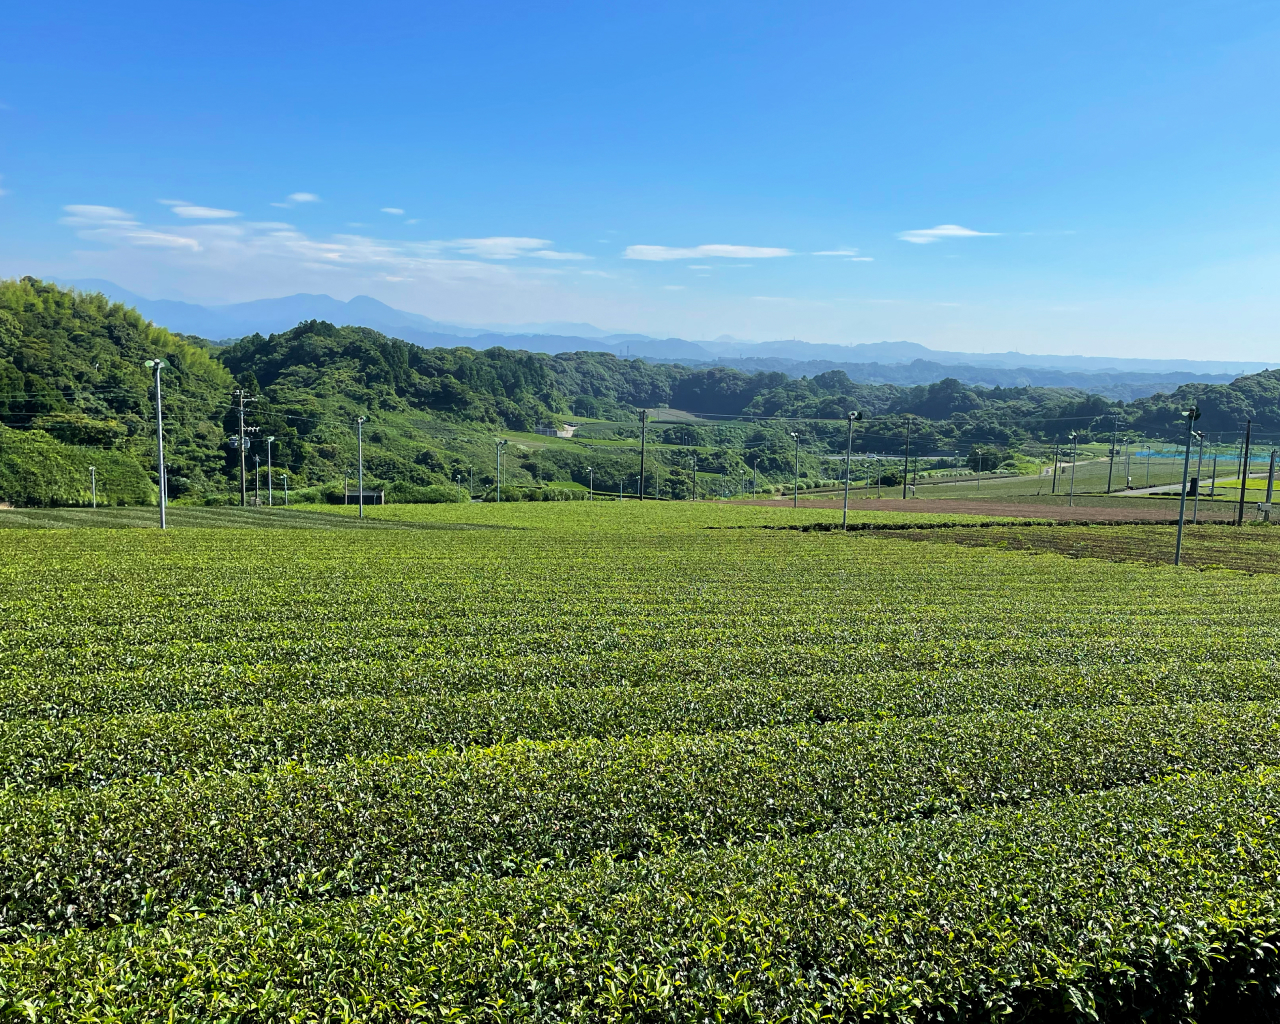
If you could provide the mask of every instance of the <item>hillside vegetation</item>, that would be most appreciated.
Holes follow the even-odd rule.
[[[679,498],[691,494],[694,456],[700,472],[728,481],[755,474],[762,483],[791,478],[795,455],[792,430],[801,434],[801,477],[813,481],[837,474],[825,455],[844,451],[847,411],[864,412],[853,439],[856,452],[897,454],[910,424],[915,452],[1009,451],[1030,443],[1051,444],[1075,430],[1085,439],[1108,438],[1115,426],[1154,437],[1177,435],[1178,413],[1192,399],[1201,403],[1203,430],[1234,433],[1246,415],[1263,431],[1280,429],[1280,372],[1270,371],[1223,385],[1190,385],[1126,405],[1070,388],[981,388],[950,379],[912,387],[859,384],[837,369],[809,377],[629,360],[594,351],[549,355],[504,349],[424,348],[363,328],[311,321],[267,338],[257,333],[225,348],[156,327],[119,303],[27,278],[0,283],[0,429],[0,496],[23,505],[77,505],[90,501],[88,466],[98,468],[100,502],[153,501],[156,490],[153,396],[145,359],[162,355],[172,366],[163,375],[169,495],[175,499],[235,500],[239,492],[236,387],[247,392],[248,468],[268,460],[264,438],[274,437],[271,455],[277,487],[286,472],[297,501],[338,494],[356,471],[356,418],[367,417],[363,433],[366,485],[389,486],[393,500],[421,500],[460,480],[481,493],[495,484],[495,437],[573,421],[584,425],[572,442],[517,436],[505,455],[504,484],[569,484],[634,493],[639,466],[639,410],[655,411],[645,490]],[[696,414],[672,424],[664,408]]]

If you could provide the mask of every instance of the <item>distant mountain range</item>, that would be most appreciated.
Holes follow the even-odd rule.
[[[953,376],[965,383],[992,386],[1072,387],[1128,401],[1190,383],[1225,383],[1239,376],[1267,369],[1269,364],[1244,361],[1162,359],[938,351],[906,340],[846,345],[811,343],[794,339],[756,342],[725,336],[705,341],[652,337],[642,334],[607,331],[588,323],[559,322],[517,324],[459,325],[396,309],[366,295],[343,301],[324,295],[301,294],[219,306],[143,298],[109,281],[92,279],[59,282],[86,291],[97,291],[135,308],[145,317],[172,330],[217,341],[283,332],[306,320],[324,320],[339,326],[366,326],[424,347],[452,347],[462,344],[481,349],[497,346],[552,354],[575,351],[606,351],[622,357],[695,365],[722,364],[753,372],[765,369],[799,377],[841,368],[855,381],[870,383],[923,384]]]

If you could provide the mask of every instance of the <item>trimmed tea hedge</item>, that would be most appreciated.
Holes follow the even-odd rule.
[[[1238,775],[1170,779],[1154,785],[965,816],[623,863],[601,858],[588,868],[500,880],[482,877],[413,897],[373,896],[318,906],[251,909],[213,918],[174,917],[167,922],[0,947],[0,991],[10,1018],[52,1020],[583,1021],[750,1020],[972,1021],[1160,1020],[1171,1024],[1250,1019],[1277,1006],[1280,778],[1272,769]]]
[[[36,791],[56,787],[94,787],[129,778],[217,770],[257,771],[292,760],[320,765],[379,754],[400,755],[441,747],[461,749],[516,741],[635,736],[664,732],[699,733],[868,719],[974,713],[989,709],[1017,710],[1280,699],[1280,674],[1257,662],[1220,664],[1113,666],[1104,670],[1034,669],[889,674],[870,677],[808,677],[764,683],[749,680],[705,685],[682,681],[633,687],[521,688],[511,690],[384,699],[363,698],[269,705],[183,713],[0,722],[0,782],[14,790]]]
[[[578,865],[603,852],[623,858],[874,824],[882,820],[962,813],[983,806],[1136,783],[1176,771],[1229,770],[1280,759],[1280,705],[1268,702],[979,715],[731,733],[534,743],[309,768],[293,765],[258,775],[214,773],[0,801],[0,936],[152,916],[184,902],[203,905],[351,894],[373,888],[414,889],[474,873],[501,875]]]

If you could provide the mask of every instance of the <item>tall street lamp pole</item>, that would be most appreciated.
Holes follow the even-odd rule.
[[[1247,418],[1241,458],[1241,485],[1236,525],[1242,527],[1243,523],[1251,444],[1251,418]]]
[[[1196,487],[1195,499],[1193,503],[1193,525],[1198,524],[1198,502],[1203,483],[1202,473],[1203,465],[1203,452],[1205,436],[1204,432],[1193,431],[1193,436],[1199,439],[1199,448],[1197,466]]]
[[[504,439],[497,439],[495,443],[495,477],[496,481],[495,494],[495,501],[500,504],[501,498],[501,457],[502,449],[506,442]]]
[[[158,458],[160,529],[167,529],[166,509],[167,503],[167,493],[164,458],[162,405],[160,373],[162,369],[169,367],[168,361],[161,359],[147,359],[143,365],[154,371],[157,431],[157,448]]]
[[[799,436],[798,432],[791,432],[791,436],[794,440],[795,444],[795,470],[793,490],[793,507],[798,509],[798,484],[799,462]]]
[[[1175,551],[1174,566],[1180,565],[1180,558],[1185,517],[1186,492],[1188,483],[1190,450],[1194,422],[1201,416],[1197,406],[1192,406],[1183,414],[1187,421],[1187,432],[1185,446],[1184,469],[1181,492],[1179,516]]]
[[[269,507],[273,507],[273,480],[272,457],[271,447],[275,439],[274,435],[266,438],[267,450],[268,472],[268,485]]]
[[[1074,431],[1069,435],[1072,442],[1072,463],[1070,483],[1069,502],[1069,506],[1073,507],[1074,499],[1074,479],[1076,467],[1076,463],[1078,460],[1078,434]]]
[[[644,483],[647,427],[648,415],[647,409],[641,409],[640,417],[642,432],[641,440],[640,471],[640,482],[638,486],[638,496],[639,500],[644,500]]]
[[[906,435],[904,451],[903,484],[902,497],[905,501],[908,492],[910,431],[910,417],[906,418]]]
[[[361,416],[357,418],[358,440],[358,477],[359,509],[358,516],[363,519],[363,498],[364,494],[363,483],[362,433],[362,427],[367,417]]]
[[[1113,472],[1118,440],[1118,414],[1115,413],[1113,423],[1113,440],[1110,455],[1108,472],[1107,493],[1110,494],[1112,489]]]
[[[862,418],[862,414],[857,411],[849,411],[848,416],[848,432],[847,436],[844,496],[842,523],[842,529],[847,529],[847,520],[851,471],[851,451],[854,423]]]

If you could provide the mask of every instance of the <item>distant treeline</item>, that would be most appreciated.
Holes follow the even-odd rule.
[[[0,427],[0,500],[63,505],[87,501],[82,466],[111,463],[107,500],[143,500],[155,491],[153,394],[143,360],[162,355],[172,367],[163,373],[170,496],[238,492],[240,451],[229,443],[239,424],[233,389],[244,390],[251,441],[245,463],[266,465],[265,438],[272,437],[272,466],[288,472],[295,490],[338,481],[354,468],[354,419],[365,415],[365,472],[374,481],[418,489],[463,480],[482,488],[494,484],[493,434],[590,419],[607,421],[595,434],[624,440],[638,436],[638,410],[667,408],[698,414],[704,423],[653,426],[654,440],[701,450],[699,469],[729,477],[752,469],[767,480],[792,473],[792,430],[802,434],[802,475],[815,479],[833,474],[823,455],[845,449],[847,412],[859,410],[853,446],[857,452],[901,452],[909,424],[919,454],[994,445],[1007,449],[1064,441],[1073,430],[1084,440],[1109,438],[1114,430],[1162,439],[1180,436],[1179,412],[1194,400],[1203,410],[1198,428],[1233,437],[1248,416],[1259,433],[1280,432],[1280,371],[1267,371],[1223,385],[1193,384],[1126,404],[1073,388],[975,386],[951,379],[911,387],[854,383],[842,369],[796,378],[777,371],[746,373],[728,366],[693,367],[623,359],[599,351],[549,355],[499,348],[422,348],[368,329],[311,321],[279,334],[250,336],[225,348],[173,333],[104,298],[25,278],[0,282]],[[637,469],[633,450],[551,448],[510,453],[505,483],[594,482],[610,490],[624,485]],[[692,456],[658,452],[652,470],[673,494],[691,485]]]

